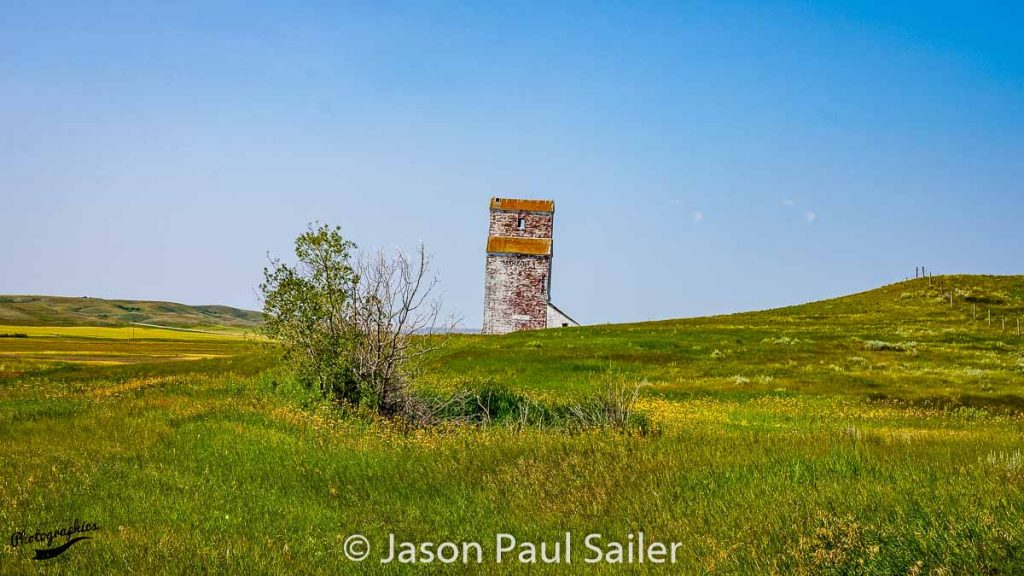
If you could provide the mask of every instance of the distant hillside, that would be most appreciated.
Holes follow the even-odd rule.
[[[255,328],[262,322],[262,313],[217,305],[192,306],[170,302],[123,300],[112,300],[84,297],[71,297],[8,295],[0,297],[0,325],[47,326],[120,326],[136,323],[185,328],[228,327],[233,328]]]

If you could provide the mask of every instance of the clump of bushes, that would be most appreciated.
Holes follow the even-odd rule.
[[[0,338],[28,338],[28,334],[24,333],[0,333]]]
[[[427,417],[431,408],[409,390],[423,356],[443,345],[455,322],[441,317],[441,300],[431,296],[439,281],[429,273],[429,256],[422,244],[414,258],[401,252],[355,253],[357,246],[343,237],[338,227],[311,223],[307,231],[295,239],[295,265],[274,258],[264,272],[264,281],[260,286],[264,315],[263,334],[282,348],[287,365],[301,383],[347,408],[362,407],[383,416],[407,417],[415,420]]]
[[[603,385],[595,391],[573,400],[564,402],[549,402],[533,399],[508,387],[489,383],[476,387],[464,388],[450,395],[425,392],[419,392],[419,405],[424,409],[412,418],[408,413],[403,419],[414,427],[451,423],[479,426],[506,426],[516,428],[545,428],[579,432],[592,429],[606,429],[645,435],[653,431],[649,419],[636,409],[641,384],[622,381],[613,381]]]
[[[375,417],[385,417],[404,426],[421,427],[447,422],[480,425],[503,423],[518,426],[553,426],[573,430],[600,428],[648,431],[648,420],[636,411],[640,385],[615,380],[574,401],[560,404],[539,402],[508,389],[489,384],[448,395],[424,392],[412,385],[423,368],[422,359],[444,344],[454,325],[454,319],[441,319],[441,300],[432,296],[438,280],[429,273],[429,257],[422,245],[414,258],[402,253],[356,254],[357,246],[343,237],[339,228],[312,222],[307,231],[295,239],[295,265],[274,258],[264,272],[264,282],[260,285],[264,316],[263,334],[282,350],[287,373],[319,402],[330,402],[346,413],[368,413]],[[526,343],[527,348],[538,348],[543,345],[539,339]]]
[[[956,298],[968,303],[991,304],[1002,304],[1008,301],[1009,297],[1006,293],[999,291],[986,291],[977,287],[966,289],[956,288],[954,291]]]
[[[864,348],[869,351],[883,351],[906,352],[913,352],[916,348],[916,343],[912,342],[900,343],[892,343],[884,341],[874,340],[869,340],[864,342]]]
[[[526,420],[534,424],[545,422],[551,415],[548,407],[508,388],[488,382],[477,388],[464,388],[447,397],[428,393],[422,393],[425,402],[432,406],[431,413],[432,419],[459,422],[476,425],[503,424],[514,424]]]

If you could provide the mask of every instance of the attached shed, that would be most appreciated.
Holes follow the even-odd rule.
[[[580,326],[581,325],[563,312],[549,301],[547,304],[547,328],[570,327]]]

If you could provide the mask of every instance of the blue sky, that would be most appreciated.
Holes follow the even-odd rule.
[[[774,307],[854,292],[902,279],[923,264],[938,273],[1023,273],[1024,229],[1024,8],[1003,3],[781,2],[551,3],[148,3],[0,3],[0,256],[0,293],[34,293],[153,299],[259,307],[255,292],[267,254],[288,255],[292,238],[314,219],[335,223],[364,248],[429,245],[451,309],[475,327],[481,318],[487,203],[490,196],[550,198],[557,200],[553,294],[556,304],[585,323],[655,319]]]

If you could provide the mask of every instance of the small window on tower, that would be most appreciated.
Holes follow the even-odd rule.
[[[517,225],[519,230],[525,230],[526,225],[526,221],[525,218],[520,217],[518,220],[518,224]]]
[[[544,293],[546,289],[546,276],[542,274],[540,284],[541,292]]]

